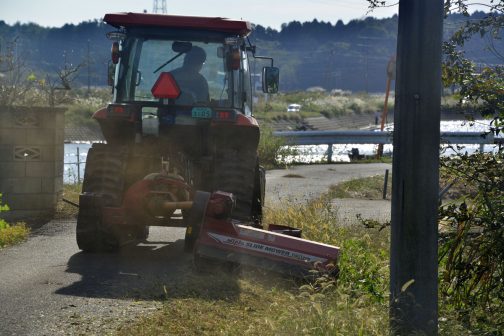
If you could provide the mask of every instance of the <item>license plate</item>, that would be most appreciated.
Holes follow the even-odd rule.
[[[212,110],[211,108],[203,107],[194,107],[192,110],[192,117],[195,118],[202,118],[207,119],[212,118]]]

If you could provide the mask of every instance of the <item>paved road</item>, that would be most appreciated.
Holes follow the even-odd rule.
[[[140,316],[161,307],[161,299],[165,296],[163,286],[184,286],[185,277],[191,270],[191,256],[183,252],[184,229],[152,228],[148,242],[135,246],[126,246],[117,254],[82,254],[75,244],[75,220],[54,220],[34,232],[26,243],[0,250],[0,335],[103,335],[136,316]],[[316,165],[295,167],[288,170],[273,170],[268,172],[267,202],[290,201],[303,201],[321,194],[332,184],[353,178],[380,174],[391,165],[383,164],[346,164],[342,165]],[[284,177],[288,174],[303,177]]]
[[[319,196],[328,190],[329,186],[337,184],[348,180],[381,174],[384,174],[386,169],[391,170],[391,164],[379,163],[372,163],[368,164],[338,164],[316,165],[309,165],[295,166],[288,169],[274,170],[267,171],[267,182],[266,205],[278,202],[304,202]]]
[[[94,335],[102,335],[134,316],[139,316],[143,312],[160,307],[159,299],[164,297],[163,285],[171,286],[183,283],[183,274],[190,271],[191,257],[182,250],[184,233],[182,229],[153,228],[148,243],[135,246],[126,246],[117,254],[84,254],[79,251],[75,242],[75,220],[54,220],[35,232],[26,243],[0,251],[0,335],[68,335],[73,334]],[[148,304],[142,300],[155,301]]]

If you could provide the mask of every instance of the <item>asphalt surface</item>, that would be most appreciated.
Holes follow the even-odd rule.
[[[381,174],[385,174],[386,169],[392,170],[391,164],[379,163],[371,163],[367,164],[337,164],[315,165],[308,165],[294,166],[288,169],[283,169],[271,170],[267,172],[266,185],[266,207],[279,202],[302,203],[317,197],[326,192],[330,186],[349,180]]]
[[[166,288],[173,286],[184,286],[185,276],[192,271],[191,255],[183,252],[184,228],[152,228],[147,242],[134,246],[125,246],[118,254],[85,254],[79,251],[75,242],[75,220],[52,220],[34,232],[27,241],[19,245],[0,250],[0,335],[104,335],[112,332],[122,325],[161,307]],[[339,164],[335,165],[313,165],[293,167],[287,170],[272,170],[267,172],[267,206],[279,202],[304,202],[325,192],[329,186],[349,179],[380,174],[392,167],[387,164]]]

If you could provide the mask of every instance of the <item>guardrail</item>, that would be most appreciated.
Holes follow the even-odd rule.
[[[285,138],[289,145],[328,145],[328,161],[331,162],[332,156],[332,145],[337,144],[392,144],[393,140],[393,132],[347,130],[345,131],[277,131],[273,132],[274,136]],[[504,138],[496,137],[492,133],[486,134],[479,132],[440,132],[441,143],[450,144],[479,144],[482,151],[485,144],[504,144]]]

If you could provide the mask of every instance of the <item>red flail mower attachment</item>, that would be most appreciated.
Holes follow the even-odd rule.
[[[193,221],[191,230],[197,236],[193,251],[196,263],[204,263],[206,259],[249,265],[301,277],[309,274],[311,270],[316,270],[333,275],[337,275],[337,263],[340,248],[334,246],[302,239],[301,230],[281,225],[269,225],[267,230],[257,228],[242,224],[229,218],[234,202],[232,194],[221,192],[208,193],[197,191],[194,198],[193,213],[199,213],[200,222]]]

